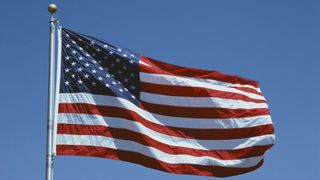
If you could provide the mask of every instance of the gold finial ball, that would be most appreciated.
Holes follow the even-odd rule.
[[[49,4],[48,7],[48,11],[52,14],[53,14],[57,11],[58,7],[54,4]]]

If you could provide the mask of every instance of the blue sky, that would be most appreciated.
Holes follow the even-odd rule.
[[[320,110],[319,52],[320,46],[320,5],[319,1],[273,0],[160,0],[128,1],[121,0],[95,1],[70,1],[53,1],[60,7],[57,15],[63,26],[82,33],[98,37],[117,43],[148,56],[171,63],[185,66],[216,70],[242,76],[259,81],[263,92],[268,100],[276,130],[276,144],[266,155],[265,164],[255,172],[229,178],[235,180],[260,179],[258,180],[285,179],[295,180],[304,179],[314,180],[320,178],[319,118],[315,113]],[[0,75],[1,88],[0,99],[1,124],[0,167],[0,180],[28,179],[39,180],[44,179],[45,165],[48,48],[48,19],[47,6],[51,1],[39,0],[27,1],[1,0],[0,11],[1,22],[0,33],[1,70]],[[55,180],[76,180],[132,179],[203,180],[213,178],[169,174],[128,163],[104,159],[80,157],[57,157],[55,164]]]

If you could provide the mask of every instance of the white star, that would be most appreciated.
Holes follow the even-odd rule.
[[[95,56],[97,54],[93,53],[92,52],[92,56]]]
[[[86,55],[87,57],[91,57],[90,56],[87,52]]]
[[[81,72],[82,70],[82,68],[78,68],[78,71]]]
[[[113,82],[111,83],[115,85],[117,83],[115,81],[111,81]]]
[[[67,81],[66,80],[65,85],[69,85],[71,83]]]
[[[81,84],[84,82],[82,80],[78,80],[78,83]]]
[[[80,38],[77,39],[80,41],[82,41],[82,39]]]
[[[105,76],[109,78],[111,76],[109,74],[105,74],[107,75]]]
[[[108,48],[108,45],[105,44],[104,47],[107,48]]]
[[[76,54],[76,51],[74,50],[71,52],[74,54]]]
[[[120,88],[119,91],[122,92],[124,91]]]
[[[127,57],[127,55],[125,54],[123,54],[123,57]]]
[[[85,80],[86,79],[90,76],[87,74],[83,75],[85,76]]]
[[[110,54],[112,55],[114,52],[113,51],[109,51]]]
[[[135,86],[131,86],[131,89],[134,90],[135,88]]]
[[[109,84],[105,84],[106,87],[110,87],[110,85]]]
[[[118,58],[115,60],[118,62],[120,62],[120,59]]]
[[[133,60],[128,61],[131,63],[129,64],[133,64]]]
[[[136,57],[132,54],[130,54],[131,57]]]
[[[134,77],[134,74],[132,73],[129,75],[132,77]]]
[[[98,77],[99,81],[100,80],[104,79],[102,77]]]
[[[81,47],[78,48],[82,51],[83,51],[83,48]]]
[[[118,48],[117,51],[121,52],[123,50],[120,48]]]
[[[79,57],[79,60],[83,60],[83,57]]]
[[[76,44],[76,42],[72,40],[72,43],[75,44]]]
[[[71,58],[68,56],[65,57],[67,61],[68,60]]]
[[[71,70],[67,68],[66,67],[65,72],[69,72]]]
[[[103,68],[101,67],[98,68],[101,70],[103,70]]]
[[[93,41],[91,41],[91,44],[94,45],[96,43]]]
[[[74,62],[71,63],[72,67],[73,66],[77,64]]]
[[[95,71],[93,68],[92,73],[96,73],[96,69]]]
[[[68,44],[66,44],[66,47],[69,48],[71,46]]]
[[[124,87],[125,91],[129,91],[127,90],[129,89],[125,88]]]
[[[96,49],[98,53],[99,52],[102,51],[98,48]]]
[[[74,78],[75,78],[75,74],[72,74],[71,77]]]
[[[92,85],[95,86],[96,84],[96,82],[92,82]]]
[[[123,66],[123,69],[126,70],[128,68],[125,66]]]
[[[69,34],[66,34],[66,37],[69,37]]]
[[[128,79],[126,78],[123,80],[126,82],[128,82]]]
[[[93,62],[93,63],[97,63],[94,59]]]
[[[131,95],[132,98],[135,99],[135,96]]]
[[[89,67],[89,63],[86,63],[85,66]]]

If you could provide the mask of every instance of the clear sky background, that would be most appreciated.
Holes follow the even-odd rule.
[[[279,179],[298,180],[302,179],[313,180],[320,179],[320,135],[319,131],[320,119],[318,113],[320,109],[320,57],[319,53],[320,47],[320,1],[296,0],[137,0],[113,0],[89,1],[63,0],[54,2],[60,7],[57,15],[63,26],[78,32],[105,39],[117,43],[148,56],[171,63],[185,66],[216,70],[238,75],[259,81],[263,92],[268,100],[276,130],[276,144],[266,155],[265,164],[259,169],[250,173],[229,178],[233,180],[262,180]],[[0,0],[0,7],[0,110],[1,114],[0,137],[0,180],[44,180],[45,166],[48,56],[49,30],[47,6],[50,1],[42,0],[25,1],[9,0]],[[110,179],[197,180],[205,180],[213,178],[184,175],[174,175],[142,167],[134,164],[106,159],[70,156],[57,158],[55,164],[55,180],[106,180]]]

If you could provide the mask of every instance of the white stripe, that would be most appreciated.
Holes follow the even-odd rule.
[[[216,80],[210,79],[200,78],[202,79],[209,81],[214,84],[218,85],[227,86],[239,87],[243,87],[250,88],[259,92],[261,92],[261,89],[248,84],[242,84],[230,83]],[[143,59],[140,59],[139,63],[146,66],[152,67],[151,65],[143,61]],[[199,79],[199,78],[195,78],[195,79]],[[186,77],[188,76],[183,76]]]
[[[266,99],[262,96],[254,93],[247,92],[234,88],[233,88],[226,86],[218,85],[214,82],[212,82],[213,80],[202,79],[198,78],[185,77],[181,77],[169,75],[156,74],[146,73],[140,72],[140,81],[145,82],[159,84],[167,85],[184,86],[195,87],[199,87],[216,90],[227,92],[235,93],[244,95],[245,96],[255,99],[261,100],[265,100]]]
[[[247,109],[264,108],[268,108],[268,105],[265,103],[260,103],[248,102],[240,100],[228,99],[212,97],[189,97],[173,96],[156,94],[145,92],[141,92],[140,95],[140,99],[143,101],[156,104],[173,106],[186,107],[207,107],[218,108],[239,109]]]
[[[64,113],[59,115],[59,123],[70,124],[100,125],[115,128],[119,128],[124,129],[143,134],[159,142],[172,146],[189,148],[201,150],[217,150],[234,149],[238,149],[260,145],[267,145],[272,144],[273,140],[273,135],[266,135],[254,137],[240,139],[218,140],[205,140],[195,139],[176,137],[160,133],[146,127],[138,122],[130,121],[122,118],[108,117],[103,117],[98,115],[78,114],[68,114]]]
[[[62,145],[78,145],[95,146],[109,148],[117,150],[122,150],[134,152],[139,153],[152,158],[171,164],[194,164],[210,166],[235,167],[243,168],[255,166],[257,164],[262,160],[263,156],[243,159],[229,160],[222,160],[207,156],[197,157],[189,155],[176,155],[168,154],[159,150],[155,148],[143,145],[136,142],[125,140],[108,137],[97,136],[85,135],[58,135],[57,144]]]
[[[86,93],[64,93],[60,95],[60,103],[84,103],[97,105],[104,106],[112,106],[127,109],[135,112],[145,119],[151,122],[162,125],[168,126],[185,128],[202,129],[214,129],[237,128],[250,127],[269,124],[273,124],[269,115],[260,116],[244,118],[230,118],[218,119],[194,118],[174,117],[161,115],[148,112],[138,107],[131,102],[125,99],[117,97],[100,95],[94,95]]]

